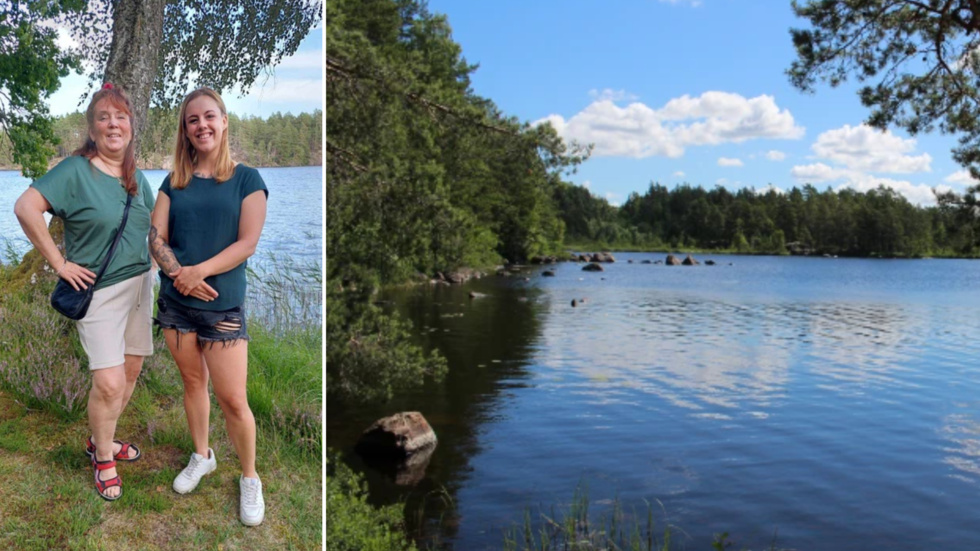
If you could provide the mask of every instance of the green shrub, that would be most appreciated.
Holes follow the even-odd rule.
[[[376,509],[367,503],[367,489],[360,477],[343,464],[334,452],[328,449],[327,462],[326,495],[326,551],[397,551],[416,550],[415,545],[408,541],[400,530],[403,514],[398,506],[389,506]]]
[[[371,288],[365,284],[344,286],[340,280],[332,279],[327,282],[327,310],[326,383],[332,397],[365,401],[390,399],[397,390],[421,385],[425,377],[442,378],[448,369],[447,361],[435,351],[427,355],[411,341],[410,324],[385,314],[370,301]]]
[[[74,324],[54,311],[48,304],[47,292],[49,288],[29,289],[7,294],[0,303],[0,387],[14,394],[28,406],[48,411],[64,419],[74,420],[82,417],[88,396],[88,378],[86,366],[77,352],[80,346]]]

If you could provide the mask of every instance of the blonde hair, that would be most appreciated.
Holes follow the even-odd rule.
[[[90,137],[95,125],[95,110],[98,103],[105,99],[113,107],[127,114],[130,120],[131,134],[131,139],[124,153],[121,178],[126,191],[131,195],[137,195],[135,148],[135,135],[136,126],[130,101],[122,89],[110,83],[105,83],[102,88],[94,94],[86,110],[86,117],[88,134],[83,144],[72,152],[72,156],[83,156],[90,160],[96,156],[98,152],[97,143]]]
[[[169,176],[172,189],[183,189],[190,183],[194,169],[198,161],[197,152],[187,136],[185,116],[188,104],[195,99],[205,96],[215,101],[221,112],[222,116],[227,117],[227,111],[224,103],[219,94],[211,88],[201,87],[191,92],[184,98],[179,111],[179,122],[173,164],[173,169]],[[234,172],[234,163],[230,155],[229,134],[226,128],[222,135],[221,141],[219,145],[213,175],[214,179],[220,183],[226,181],[231,178]]]

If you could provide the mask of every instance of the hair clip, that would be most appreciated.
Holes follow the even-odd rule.
[[[102,89],[113,89],[114,87],[112,83],[107,82],[103,85]]]

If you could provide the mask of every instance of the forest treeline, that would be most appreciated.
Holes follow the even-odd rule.
[[[322,164],[322,137],[323,111],[316,110],[312,113],[302,113],[298,115],[276,113],[264,119],[252,116],[240,117],[233,113],[229,113],[229,140],[233,158],[250,166],[263,167],[286,166],[309,166]],[[157,108],[150,108],[147,127],[141,139],[141,153],[138,163],[141,168],[171,168],[176,133],[177,111]],[[54,117],[54,131],[60,142],[56,147],[55,161],[68,155],[83,142],[86,132],[85,114],[80,112]],[[0,146],[0,168],[17,169],[11,158],[11,147]],[[6,141],[6,136],[0,136],[0,140]]]
[[[423,375],[443,372],[446,363],[436,356],[425,356],[409,343],[405,324],[380,312],[371,302],[372,292],[380,285],[404,282],[420,273],[429,275],[463,266],[482,267],[561,251],[564,239],[563,226],[554,198],[563,174],[581,162],[585,149],[565,145],[550,126],[532,126],[502,112],[489,99],[478,96],[471,90],[469,76],[476,67],[466,62],[444,16],[431,14],[419,0],[339,0],[326,3],[326,163],[325,191],[327,308],[327,388],[335,396],[359,399],[390,397],[397,387],[420,383]]]
[[[784,191],[768,188],[761,192],[748,188],[732,192],[720,186],[710,190],[685,184],[671,189],[653,182],[643,195],[634,192],[620,207],[615,207],[580,186],[563,186],[558,193],[558,205],[569,242],[611,248],[670,250],[698,249],[763,254],[822,254],[885,257],[953,256],[974,257],[979,255],[977,217],[952,194],[939,194],[937,206],[915,206],[894,190],[883,186],[864,192],[846,188],[820,191],[810,184]]]

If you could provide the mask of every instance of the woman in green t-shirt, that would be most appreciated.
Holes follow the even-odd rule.
[[[184,386],[184,406],[194,447],[187,467],[174,479],[173,490],[184,495],[196,488],[202,477],[216,469],[216,458],[208,443],[210,404],[208,388],[209,378],[225,417],[228,434],[241,463],[239,519],[249,527],[260,524],[265,516],[262,486],[255,468],[256,430],[246,393],[248,338],[244,308],[246,260],[254,253],[265,221],[267,190],[257,170],[236,163],[230,158],[227,113],[220,95],[207,87],[190,92],[180,107],[177,142],[172,172],[165,178],[158,195],[150,230],[150,249],[160,266],[161,284],[156,323],[163,328],[164,336],[181,374]]]
[[[146,239],[154,200],[146,177],[135,167],[132,107],[126,95],[118,88],[106,83],[92,98],[86,112],[88,137],[82,146],[36,181],[17,200],[15,212],[25,234],[59,276],[78,290],[94,284],[95,290],[87,314],[75,323],[93,375],[87,408],[91,432],[85,451],[93,460],[95,486],[99,495],[108,500],[118,499],[122,494],[121,481],[116,472],[116,461],[136,461],[142,454],[134,444],[113,439],[118,419],[130,399],[145,357],[153,353],[151,326],[153,277]],[[96,283],[96,273],[106,256],[123,216],[128,194],[132,196],[128,220],[118,244],[102,277]],[[64,220],[64,257],[52,239],[43,216],[46,211]]]

